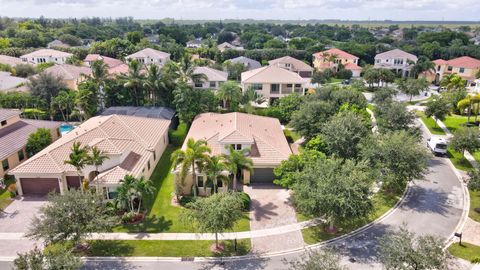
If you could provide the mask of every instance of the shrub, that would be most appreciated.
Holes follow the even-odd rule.
[[[16,195],[17,187],[16,189],[16,185],[17,184],[13,183],[9,185],[7,189],[10,194],[11,197],[15,197]]]
[[[17,64],[12,70],[14,75],[20,77],[26,78],[36,73],[36,71],[33,65],[29,64]]]
[[[180,123],[177,128],[176,130],[171,130],[169,133],[169,135],[170,141],[173,146],[177,146],[177,147],[182,145],[186,137],[188,129],[186,124],[184,123]]]
[[[353,75],[351,70],[342,69],[340,70],[336,73],[336,77],[339,79],[351,79],[352,75]]]
[[[123,214],[121,218],[122,222],[127,223],[132,222],[132,221],[136,215],[136,213],[134,212],[127,212]]]
[[[480,257],[476,257],[472,259],[471,262],[473,264],[480,264]]]
[[[242,201],[243,206],[242,207],[243,210],[248,211],[250,207],[251,202],[251,198],[250,197],[247,193],[243,192],[238,192],[238,195]]]

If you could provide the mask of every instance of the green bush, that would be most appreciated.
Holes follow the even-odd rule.
[[[473,259],[472,258],[471,263],[476,264],[480,264],[480,257],[477,257]]]
[[[243,192],[238,192],[238,195],[242,201],[243,205],[243,210],[248,211],[250,207],[251,202],[251,198],[250,197],[247,193]]]
[[[127,212],[123,214],[121,218],[122,222],[127,223],[132,221],[136,214],[135,212]]]
[[[188,129],[186,124],[184,123],[180,123],[177,128],[177,129],[169,132],[169,136],[171,144],[174,146],[178,147],[182,145],[184,141],[187,134]]]

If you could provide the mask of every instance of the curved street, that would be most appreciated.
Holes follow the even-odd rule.
[[[393,230],[405,224],[408,229],[418,234],[434,234],[449,240],[462,221],[465,201],[464,187],[460,182],[449,160],[441,157],[432,157],[429,162],[429,171],[424,180],[417,180],[411,186],[404,201],[399,206],[399,207],[379,222],[374,224],[361,232],[330,243],[325,245],[337,249],[342,255],[342,262],[351,269],[364,269],[381,268],[377,258],[377,246],[378,238]],[[285,269],[285,260],[293,260],[299,258],[305,252],[301,250],[276,255],[251,257],[222,262],[202,261],[157,260],[156,258],[138,258],[130,260],[116,260],[88,261],[85,267],[87,269],[215,269]],[[420,126],[424,135],[424,140],[430,136],[427,130]]]

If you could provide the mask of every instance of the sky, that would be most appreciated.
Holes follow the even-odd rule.
[[[131,16],[138,19],[160,19],[164,18],[187,19],[207,19],[211,20],[230,19],[266,19],[289,20],[324,19],[363,20],[421,20],[450,21],[454,20],[469,21],[480,21],[480,0],[0,0],[0,16],[17,17],[38,17],[42,15],[49,18],[88,17],[120,17]]]

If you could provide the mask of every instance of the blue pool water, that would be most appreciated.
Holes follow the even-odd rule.
[[[66,124],[62,124],[60,127],[60,132],[62,136],[65,134],[66,134],[71,131],[75,128],[73,125]]]

